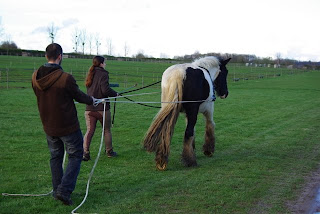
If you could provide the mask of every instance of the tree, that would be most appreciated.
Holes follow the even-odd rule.
[[[107,39],[107,43],[108,55],[111,56],[112,56],[113,52],[113,50],[112,39],[110,38]]]
[[[277,67],[280,67],[281,53],[277,52],[279,53],[276,53],[276,59]]]
[[[135,58],[140,59],[141,59],[148,57],[144,55],[144,51],[143,50],[139,50],[136,56],[135,57]]]
[[[9,50],[7,49],[11,50],[14,49],[18,49],[18,47],[15,42],[11,41],[4,41],[0,46],[1,49],[5,49]]]
[[[4,28],[1,23],[1,18],[0,20],[0,42],[1,40],[1,39],[4,34]]]
[[[89,55],[91,55],[92,51],[93,36],[91,33],[90,33],[88,36],[89,51]]]
[[[169,57],[168,55],[164,53],[160,53],[160,58],[164,58],[162,59],[166,58],[170,58]]]
[[[128,42],[125,42],[124,47],[124,57],[127,57],[129,53],[129,47],[127,43]]]
[[[78,52],[79,40],[80,35],[79,37],[79,35],[80,33],[78,29],[76,28],[75,28],[72,34],[72,39],[74,46],[73,48],[76,53]]]
[[[53,22],[51,25],[47,27],[47,31],[49,35],[49,37],[51,41],[51,43],[54,43],[54,40],[56,36],[58,29],[58,27],[55,27]]]
[[[195,54],[192,54],[192,58],[195,59],[200,58],[201,57],[201,53],[197,50],[193,53]]]
[[[82,52],[84,56],[84,50],[86,42],[86,36],[87,38],[86,30],[84,29],[80,31],[79,37],[79,41],[82,46]]]
[[[14,50],[18,49],[17,45],[12,41],[11,40],[11,36],[9,35],[7,35],[7,37],[6,41],[2,42],[2,44],[0,46],[1,49],[6,49],[7,51],[7,55],[9,55],[9,50]]]
[[[101,44],[100,39],[100,37],[98,33],[95,35],[95,43],[97,51],[97,55],[99,55],[99,48]]]

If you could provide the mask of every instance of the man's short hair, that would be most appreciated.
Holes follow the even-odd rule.
[[[59,57],[60,53],[62,56],[63,51],[61,46],[60,45],[56,43],[51,43],[53,44],[48,45],[46,49],[46,55],[49,61],[50,60],[55,60]]]

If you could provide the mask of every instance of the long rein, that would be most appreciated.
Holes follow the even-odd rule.
[[[112,122],[112,127],[114,124],[116,108],[116,103],[133,103],[147,107],[156,108],[162,108],[159,106],[148,105],[148,104],[171,103],[171,104],[176,103],[192,103],[207,102],[211,102],[215,101],[215,96],[212,97],[212,100],[207,100],[209,99],[203,100],[199,100],[193,101],[195,100],[185,101],[167,101],[169,102],[163,101],[159,102],[143,101],[135,101],[127,97],[132,96],[138,96],[142,95],[153,94],[154,93],[146,93],[129,95],[123,96],[125,94],[132,92],[138,91],[152,86],[157,84],[161,82],[162,81],[158,81],[156,82],[151,84],[140,88],[122,92],[119,93],[119,96],[115,97],[111,97],[99,99],[96,99],[94,105],[97,105],[101,103],[105,103],[107,102],[114,103],[113,115]],[[117,101],[117,98],[123,98],[129,100],[127,101]],[[136,83],[133,87],[129,87],[131,88],[135,87],[137,85]],[[159,92],[154,92],[157,93]]]
[[[161,83],[161,81],[158,81],[156,82],[143,87],[141,87],[137,89],[129,90],[129,91],[127,90],[123,92],[120,92],[119,95],[121,95],[137,91],[150,87],[157,84]],[[139,102],[135,102],[135,101],[131,99],[126,96],[124,96],[122,97],[128,100],[137,104],[142,105],[147,107],[156,108],[162,108],[158,106],[156,106],[146,105],[146,104]],[[136,83],[135,86],[137,85]],[[116,99],[115,100],[116,102]]]
[[[121,95],[136,91],[141,90],[145,88],[147,88],[157,84],[161,82],[162,81],[158,81],[156,82],[151,84],[143,87],[141,87],[137,89],[129,90],[129,89],[133,88],[138,85],[136,84],[133,86],[129,88],[128,88],[124,91],[119,93],[119,95]],[[114,106],[113,110],[112,125],[113,127],[114,123],[116,110],[116,99],[118,98],[115,98]],[[137,104],[147,107],[156,108],[162,108],[158,106],[153,106],[141,103],[138,102]],[[135,103],[135,101],[127,97],[122,97],[130,101]]]

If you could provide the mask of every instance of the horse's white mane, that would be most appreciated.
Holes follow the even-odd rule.
[[[208,69],[216,67],[219,67],[219,61],[216,57],[212,56],[208,56],[206,57],[200,58],[196,60],[191,64],[193,64],[199,67],[200,66],[205,68]]]

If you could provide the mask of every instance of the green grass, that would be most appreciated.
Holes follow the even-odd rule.
[[[183,114],[179,118],[172,141],[168,170],[162,172],[155,170],[154,154],[149,154],[142,149],[141,140],[158,110],[133,104],[117,104],[114,129],[112,129],[114,148],[119,153],[119,157],[111,159],[104,156],[100,158],[91,181],[89,195],[86,202],[77,212],[84,213],[290,213],[285,204],[297,197],[304,181],[305,176],[317,168],[320,158],[320,72],[303,72],[298,75],[284,75],[277,77],[234,82],[230,81],[229,86],[230,96],[224,100],[219,99],[215,102],[216,150],[212,158],[205,157],[201,151],[204,129],[204,120],[199,116],[196,128],[196,147],[198,167],[186,168],[180,162],[185,123]],[[20,82],[8,89],[3,86],[0,91],[0,192],[17,193],[45,193],[51,191],[51,178],[49,166],[49,153],[37,108],[35,97],[29,83]],[[84,197],[87,180],[94,161],[83,162],[75,191],[72,196],[75,205],[71,207],[64,206],[50,197],[8,197],[0,196],[0,213],[68,213],[78,205]],[[110,62],[110,73],[117,68],[122,72],[134,65],[149,75],[148,70],[159,72],[165,64]],[[91,146],[92,159],[97,156],[102,128],[98,127]],[[82,131],[85,132],[84,105],[76,104]],[[159,101],[161,95],[149,95],[144,97],[134,98],[138,100]],[[154,92],[160,89],[152,88],[140,92]],[[90,64],[90,61],[78,60],[83,64]],[[124,90],[123,86],[115,90]],[[65,67],[69,67],[66,59]]]

